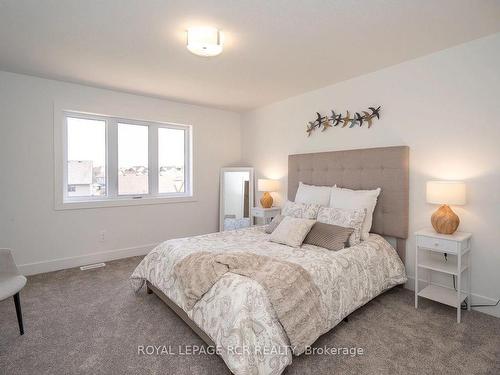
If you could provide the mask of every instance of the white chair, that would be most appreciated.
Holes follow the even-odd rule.
[[[20,274],[12,256],[11,250],[7,249],[0,249],[0,301],[13,296],[16,310],[20,333],[20,336],[24,334],[19,292],[25,285],[27,281],[26,277]]]

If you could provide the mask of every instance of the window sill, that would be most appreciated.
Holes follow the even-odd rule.
[[[80,201],[72,201],[56,202],[55,206],[55,210],[91,209],[92,208],[120,207],[129,206],[138,206],[158,204],[187,203],[192,202],[196,202],[197,200],[195,196],[180,196],[178,197],[144,197],[139,199],[123,198],[102,200]]]

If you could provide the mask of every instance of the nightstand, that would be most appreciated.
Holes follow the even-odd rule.
[[[281,208],[277,207],[266,208],[260,207],[253,207],[251,210],[251,214],[252,218],[262,218],[264,224],[268,224],[272,219],[273,218],[281,213]]]
[[[418,297],[422,297],[436,301],[457,308],[457,322],[460,323],[461,317],[461,305],[464,300],[467,299],[469,311],[471,307],[471,283],[470,270],[471,238],[472,234],[463,232],[456,232],[451,235],[440,234],[431,229],[425,229],[416,232],[415,275],[415,308],[418,308]],[[439,272],[445,274],[451,275],[456,278],[456,289],[447,288],[439,285],[432,284],[432,272]],[[419,291],[418,283],[419,277],[419,269],[427,269],[427,286]],[[462,274],[467,271],[467,293],[461,292],[462,284]]]

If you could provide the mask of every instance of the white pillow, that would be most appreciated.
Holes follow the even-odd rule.
[[[295,201],[296,203],[317,204],[321,206],[328,206],[329,204],[331,193],[331,186],[321,186],[309,185],[299,182],[299,186],[296,194]]]
[[[320,206],[316,204],[294,203],[296,202],[287,201],[284,206],[282,210],[282,216],[289,216],[297,218],[316,219]]]
[[[337,208],[321,207],[318,214],[317,221],[323,223],[354,229],[353,233],[349,236],[349,245],[352,246],[359,244],[361,239],[361,232],[366,213],[366,209],[347,209]]]
[[[377,203],[377,199],[381,191],[380,187],[374,190],[354,190],[336,187],[332,187],[330,202],[329,207],[348,209],[366,209],[366,213],[361,232],[361,239],[364,240],[368,239],[370,230],[372,226],[373,213]]]
[[[300,247],[300,246],[316,221],[314,220],[285,216],[283,219],[270,236],[269,240],[278,243],[287,245],[293,247]]]

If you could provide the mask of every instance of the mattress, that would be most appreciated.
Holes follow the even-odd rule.
[[[261,285],[249,278],[230,273],[223,276],[197,303],[192,310],[186,311],[183,294],[173,273],[174,265],[188,255],[199,251],[220,252],[250,252],[274,257],[300,265],[308,271],[321,292],[321,298],[329,328],[325,332],[331,329],[352,312],[386,290],[407,280],[404,266],[393,247],[382,237],[374,234],[358,245],[335,252],[311,245],[295,248],[270,242],[262,226],[166,241],[155,248],[142,260],[131,276],[132,287],[137,291],[148,281],[184,310],[188,315],[217,344],[217,351],[234,374],[280,374],[293,360],[287,337]]]

